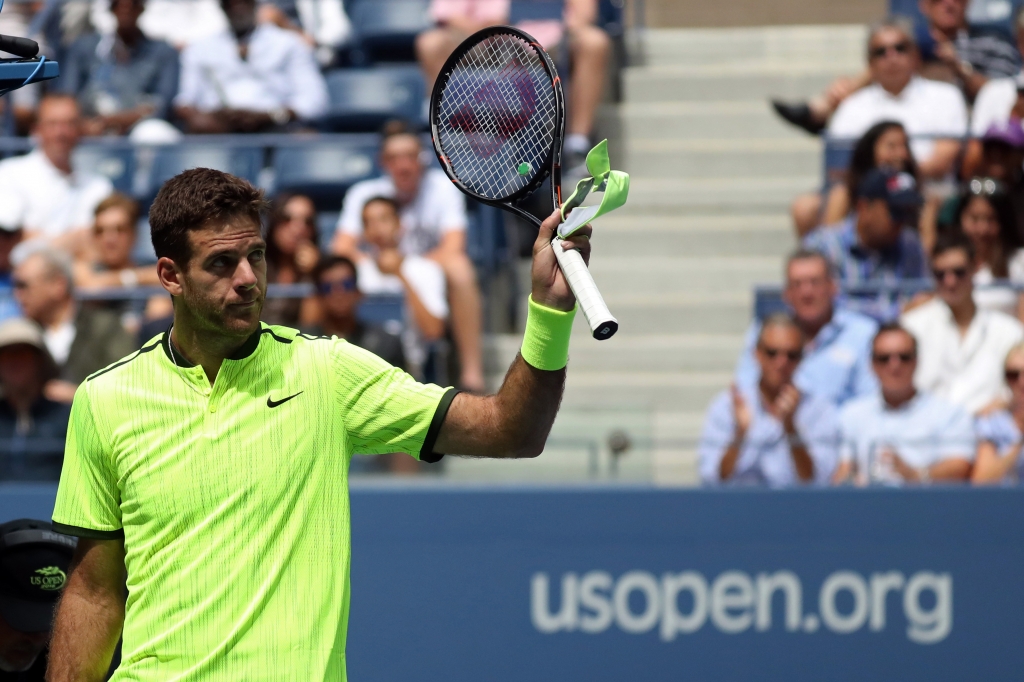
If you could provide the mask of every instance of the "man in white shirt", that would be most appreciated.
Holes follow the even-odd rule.
[[[440,169],[426,169],[422,161],[423,151],[419,136],[402,126],[390,124],[385,130],[381,148],[381,164],[385,171],[384,177],[357,183],[347,192],[332,245],[334,254],[347,256],[358,263],[366,256],[359,249],[364,237],[362,215],[365,202],[376,196],[393,197],[399,206],[403,232],[400,247],[403,254],[422,256],[440,264],[447,283],[452,322],[452,333],[458,350],[461,369],[460,386],[466,390],[484,391],[484,382],[481,343],[481,305],[475,270],[465,251],[466,214],[464,197]]]
[[[891,485],[926,484],[935,481],[963,481],[968,477],[974,457],[975,441],[972,419],[964,409],[936,395],[918,390],[913,383],[917,363],[917,342],[907,330],[894,323],[881,326],[872,344],[872,364],[881,386],[878,393],[856,399],[844,405],[840,414],[842,441],[839,464],[833,476],[833,482],[839,484],[852,480],[861,485],[876,483]]]
[[[221,0],[231,29],[189,45],[182,53],[180,90],[175,100],[175,112],[184,120],[189,133],[259,132],[283,128],[293,121],[308,121],[324,114],[328,105],[327,87],[310,47],[296,34],[271,24],[257,24],[255,0]]]
[[[23,223],[26,239],[43,238],[70,252],[78,252],[86,245],[95,207],[114,190],[108,178],[75,171],[72,167],[72,154],[79,141],[81,121],[79,107],[74,97],[69,95],[48,95],[41,101],[33,133],[38,145],[30,154],[0,161],[0,185],[6,192],[20,197],[23,203]]]
[[[873,83],[846,98],[833,116],[828,128],[829,138],[857,140],[874,124],[887,120],[894,120],[902,123],[910,138],[911,148],[923,178],[943,179],[952,172],[961,148],[961,140],[967,132],[967,108],[960,90],[953,85],[921,78],[915,74],[920,65],[920,57],[913,36],[897,22],[890,22],[877,27],[869,39],[869,66]]]
[[[359,289],[366,294],[400,294],[404,296],[407,316],[413,334],[406,336],[406,355],[413,367],[414,373],[419,374],[426,357],[426,345],[441,338],[444,334],[448,311],[445,293],[444,271],[436,262],[417,255],[403,255],[399,248],[402,226],[400,221],[398,204],[392,198],[379,196],[368,199],[362,210],[365,238],[372,251],[357,263],[357,280]]]
[[[902,316],[902,324],[916,338],[919,351],[919,361],[914,383],[919,390],[933,393],[975,414],[1004,397],[1003,362],[1009,350],[1024,339],[1024,326],[1016,319],[996,310],[978,308],[973,299],[973,246],[964,236],[954,235],[940,235],[934,248],[931,265],[936,281],[937,297]]]

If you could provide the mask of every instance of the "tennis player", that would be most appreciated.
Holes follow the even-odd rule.
[[[193,169],[164,184],[151,208],[150,219],[160,281],[175,302],[173,326],[134,354],[94,374],[80,386],[75,398],[54,517],[54,529],[81,538],[56,616],[47,680],[61,682],[104,679],[123,629],[122,659],[114,681],[346,680],[345,648],[349,599],[350,531],[347,473],[352,454],[403,452],[432,463],[449,454],[497,458],[534,457],[541,452],[562,396],[574,299],[549,245],[559,219],[556,213],[544,222],[534,248],[531,298],[523,346],[496,396],[479,397],[420,383],[373,355],[337,338],[319,338],[259,322],[266,289],[265,241],[261,233],[263,194],[243,180],[210,169]],[[588,232],[564,244],[589,256]]]

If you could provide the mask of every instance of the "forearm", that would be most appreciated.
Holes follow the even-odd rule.
[[[801,481],[806,482],[812,481],[814,477],[814,462],[810,455],[807,445],[803,441],[798,431],[794,428],[786,431],[786,436],[789,441],[791,457],[798,477]]]
[[[103,594],[90,594],[73,573],[58,606],[53,629],[46,680],[50,682],[86,682],[105,680],[123,626],[124,616],[124,602],[119,595]]]
[[[455,398],[437,440],[436,451],[449,454],[496,458],[514,458],[535,457],[541,453],[554,420],[563,394],[566,370],[544,371],[530,365],[518,354],[506,374],[503,384],[496,395],[481,397],[462,393]]]
[[[743,438],[743,434],[737,434],[732,441],[727,447],[719,463],[719,478],[723,481],[728,480],[733,474],[740,454]]]
[[[931,480],[936,481],[943,481],[966,480],[970,472],[971,464],[968,460],[959,458],[952,458],[935,463],[928,468],[928,473]]]

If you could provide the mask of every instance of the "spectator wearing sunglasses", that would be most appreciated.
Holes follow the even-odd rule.
[[[916,339],[919,352],[919,360],[914,380],[919,391],[931,393],[962,407],[970,414],[975,414],[1005,398],[1005,387],[1002,381],[1002,362],[1010,348],[1024,340],[1024,326],[1016,319],[999,311],[979,308],[974,300],[973,277],[975,273],[974,248],[970,241],[958,232],[939,235],[931,260],[932,272],[936,282],[936,298],[903,315],[902,324]]]
[[[782,313],[767,317],[761,329],[755,351],[761,374],[753,384],[736,385],[716,396],[710,406],[698,447],[701,478],[706,485],[756,485],[779,487],[827,481],[835,464],[839,435],[836,411],[830,400],[803,393],[792,384],[794,375],[803,355],[805,337],[800,325],[789,315]]]
[[[879,393],[852,401],[843,407],[840,416],[842,435],[840,462],[833,477],[836,484],[852,481],[861,485],[872,483],[890,485],[925,484],[935,481],[959,481],[968,478],[974,456],[975,442],[972,420],[964,409],[943,398],[915,387],[914,377],[918,364],[918,345],[913,335],[896,322],[881,326],[872,343],[872,364],[880,385]]]
[[[967,182],[956,201],[951,229],[961,231],[974,247],[974,302],[980,308],[997,310],[1020,319],[1024,311],[1024,298],[1010,286],[996,285],[997,280],[1010,280],[1015,283],[1024,283],[1024,255],[1012,204],[1003,183],[992,178],[976,177]]]
[[[1024,441],[1024,376],[1024,344],[1016,344],[1007,354],[1004,364],[1004,377],[1011,394],[1008,407],[977,418],[975,425],[978,441],[977,458],[972,474],[972,481],[977,484],[988,484],[1020,481],[1024,463],[1021,452]]]
[[[783,298],[804,335],[803,357],[793,377],[793,383],[801,392],[813,394],[840,405],[855,397],[872,394],[877,390],[877,383],[870,366],[870,343],[877,329],[877,323],[867,316],[835,306],[838,289],[829,261],[820,252],[800,250],[789,256],[786,267],[786,281]],[[760,371],[757,358],[757,342],[762,328],[756,323],[748,332],[745,347],[737,367],[736,380],[739,385],[753,385]]]
[[[872,84],[860,90],[843,101],[832,118],[828,128],[828,136],[839,139],[858,139],[873,125],[886,119],[901,122],[910,138],[910,146],[922,178],[940,180],[950,176],[961,150],[961,140],[967,133],[968,118],[966,104],[960,91],[953,85],[923,78],[916,74],[921,61],[912,35],[901,21],[891,21],[880,25],[871,34],[868,50]]]
[[[406,362],[400,335],[401,328],[390,330],[383,326],[364,323],[357,316],[358,306],[362,298],[357,281],[357,269],[353,261],[343,256],[331,256],[323,259],[316,268],[314,275],[320,312],[320,323],[305,328],[308,333],[317,336],[336,336],[373,353],[393,365],[406,369]]]
[[[852,200],[855,209],[848,218],[837,225],[818,228],[804,239],[804,248],[822,253],[830,262],[839,281],[847,290],[840,299],[843,305],[882,322],[890,321],[898,316],[903,297],[899,291],[901,282],[925,278],[927,274],[926,259],[916,231],[922,199],[913,176],[907,173],[881,168],[869,171],[861,181]]]
[[[271,284],[299,284],[313,281],[313,274],[320,257],[317,241],[316,209],[311,199],[303,195],[293,194],[283,194],[276,199],[273,206],[267,238],[267,281]],[[317,317],[316,300],[297,298],[268,298],[265,303],[262,318],[267,323],[295,327],[313,322]]]

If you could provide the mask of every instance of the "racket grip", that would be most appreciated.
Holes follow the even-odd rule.
[[[594,339],[605,340],[614,335],[618,328],[618,322],[608,308],[581,254],[576,249],[564,250],[561,244],[561,239],[556,236],[552,241],[552,247],[558,263],[591,329]]]

